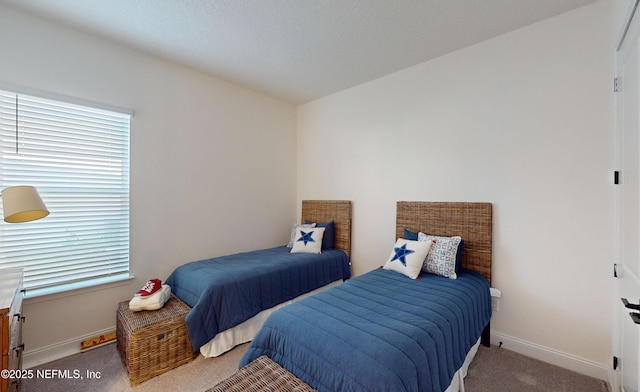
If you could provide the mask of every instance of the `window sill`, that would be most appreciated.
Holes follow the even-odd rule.
[[[66,297],[79,295],[90,292],[103,290],[128,284],[135,277],[127,273],[115,276],[99,278],[86,281],[71,283],[48,288],[34,289],[27,289],[24,297],[26,303],[35,303],[53,300]]]

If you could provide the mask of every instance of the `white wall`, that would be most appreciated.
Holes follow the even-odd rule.
[[[77,347],[77,339],[115,326],[115,303],[129,298],[149,277],[165,278],[176,265],[200,258],[284,242],[301,198],[349,199],[353,201],[353,270],[358,275],[383,264],[394,241],[396,200],[488,201],[494,203],[494,283],[504,294],[492,321],[494,336],[505,341],[505,346],[556,360],[567,359],[570,366],[596,372],[610,365],[611,270],[613,238],[613,148],[610,45],[612,41],[608,10],[603,1],[299,107],[297,111],[291,105],[25,14],[0,4],[0,81],[122,107],[133,109],[131,144],[131,262],[135,280],[106,288],[28,300],[25,307],[26,361]],[[285,230],[263,230],[255,242],[248,243],[236,235],[247,227],[281,227]]]
[[[613,222],[613,164],[611,24],[608,6],[603,1],[298,107],[298,198],[341,198],[353,200],[353,270],[358,275],[384,264],[395,239],[395,202],[399,200],[482,201],[494,204],[493,285],[503,292],[500,309],[492,319],[494,342],[504,341],[504,346],[604,378],[611,361],[611,321]]]
[[[296,219],[295,178],[295,107],[283,102],[202,74],[28,15],[0,4],[0,82],[12,84],[134,110],[131,129],[131,269],[136,278],[124,284],[27,300],[24,311],[27,316],[24,332],[26,346],[25,361],[33,363],[79,349],[78,339],[91,336],[96,332],[115,328],[116,303],[129,299],[150,277],[165,279],[175,267],[186,262],[232,252],[286,244],[291,223]],[[241,233],[249,228],[257,230],[249,242]]]

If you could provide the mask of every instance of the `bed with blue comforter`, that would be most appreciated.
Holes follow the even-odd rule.
[[[188,263],[175,269],[164,283],[171,286],[172,293],[192,308],[186,317],[186,328],[194,352],[210,342],[216,337],[223,337],[224,343],[216,343],[216,350],[221,353],[251,338],[239,337],[238,330],[246,322],[252,322],[258,313],[264,314],[273,311],[272,306],[281,305],[335,281],[341,281],[350,277],[351,221],[351,202],[347,200],[302,200],[301,223],[313,222],[333,227],[329,242],[325,243],[327,236],[323,237],[321,254],[291,253],[292,248],[284,246],[239,253]],[[224,338],[225,334],[232,335],[230,339]],[[261,319],[252,323],[261,323]]]
[[[475,352],[473,348],[481,337],[484,345],[489,345],[491,306],[490,294],[492,247],[492,204],[483,202],[426,202],[398,201],[396,215],[396,238],[400,238],[408,232],[423,233],[446,237],[461,236],[460,265],[456,264],[457,280],[422,271],[416,280],[393,270],[380,268],[351,279],[340,285],[280,309],[272,314],[255,337],[240,363],[240,368],[264,354],[320,392],[356,391],[462,391],[464,373]]]
[[[234,327],[264,310],[338,280],[350,278],[349,261],[344,251],[336,249],[326,250],[320,254],[298,253],[290,253],[290,248],[283,246],[224,256],[188,263],[177,268],[166,281],[175,295],[192,308],[185,318],[189,338],[194,351],[215,337],[218,333]]]
[[[280,309],[268,318],[239,364],[243,366],[262,355],[266,355],[318,391],[444,391],[451,383],[454,373],[461,367],[470,348],[477,342],[491,315],[491,299],[487,279],[476,273],[462,270],[455,280],[425,273],[416,281],[393,271],[378,269],[352,279],[338,286]]]

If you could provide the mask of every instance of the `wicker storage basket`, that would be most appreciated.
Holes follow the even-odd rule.
[[[188,362],[194,359],[197,353],[192,350],[187,334],[185,322],[185,317],[191,308],[172,295],[164,307],[158,310],[134,312],[129,309],[128,301],[119,303],[117,311],[117,324],[116,328],[117,348],[128,372],[131,385],[134,386]]]
[[[318,392],[306,384],[275,362],[263,355],[253,361],[228,378],[205,392],[258,392],[262,391],[279,392]]]

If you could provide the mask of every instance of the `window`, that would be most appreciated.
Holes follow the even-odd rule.
[[[49,216],[36,221],[13,224],[0,222],[0,268],[24,267],[26,293],[55,291],[129,277],[129,134],[130,114],[26,95],[0,90],[0,189],[15,185],[31,185],[36,187],[50,212]]]

